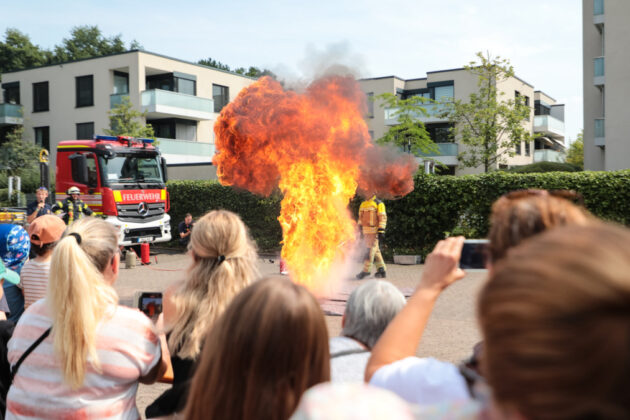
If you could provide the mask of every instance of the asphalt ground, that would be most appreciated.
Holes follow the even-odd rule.
[[[470,270],[464,278],[444,291],[437,302],[421,341],[417,352],[417,356],[430,356],[438,359],[457,363],[469,356],[473,345],[480,339],[475,313],[476,296],[486,277],[486,270]],[[151,264],[127,269],[123,263],[116,285],[121,304],[135,307],[137,297],[140,292],[162,292],[172,283],[185,277],[190,260],[188,255],[164,249],[151,256]],[[338,336],[341,330],[341,318],[347,297],[354,288],[373,277],[358,281],[351,276],[346,276],[351,278],[343,280],[334,293],[327,299],[320,299],[330,336]],[[386,280],[391,282],[407,296],[413,291],[422,273],[423,265],[402,265],[388,264]],[[141,384],[137,396],[137,404],[141,414],[144,415],[144,409],[171,385],[157,384],[147,386]],[[279,260],[271,256],[259,258],[259,269],[263,275],[279,276]],[[361,271],[361,262],[356,262],[353,275]]]

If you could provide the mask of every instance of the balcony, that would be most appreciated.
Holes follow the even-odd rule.
[[[443,118],[439,115],[444,112],[446,108],[445,104],[432,103],[428,103],[421,106],[427,111],[427,115],[420,113],[413,115],[418,120],[424,123],[449,122],[448,118]],[[389,126],[398,125],[398,116],[399,108],[386,108],[384,111],[385,125]]]
[[[165,158],[168,164],[201,163],[208,163],[212,161],[212,158],[215,152],[214,144],[194,141],[160,138],[156,138],[160,151]]]
[[[446,165],[457,165],[458,145],[457,143],[436,143],[439,152],[421,153],[418,155],[421,157],[430,157]]]
[[[550,115],[539,115],[534,117],[534,125],[533,129],[535,133],[541,133],[546,136],[552,137],[557,139],[560,138],[564,138],[565,126],[564,122]]]
[[[534,162],[543,162],[541,161],[550,162],[565,162],[565,154],[566,153],[550,149],[545,149],[541,150],[534,150]]]
[[[593,17],[593,23],[596,25],[600,25],[604,23],[604,0],[594,0]]]
[[[210,120],[214,118],[214,100],[176,92],[156,89],[143,91],[141,94],[141,100],[142,112],[147,111],[147,119],[170,118],[182,118],[199,121],[206,120]]]
[[[0,126],[9,125],[23,125],[23,114],[22,105],[6,103],[2,103],[0,106]]]
[[[594,80],[593,82],[595,86],[600,86],[605,84],[605,69],[604,56],[594,58]]]
[[[594,142],[595,146],[605,147],[605,118],[598,118],[594,120]]]

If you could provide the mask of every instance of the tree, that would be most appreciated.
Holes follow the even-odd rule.
[[[480,62],[471,62],[465,66],[466,70],[478,78],[478,91],[470,94],[467,101],[455,99],[451,102],[445,104],[445,111],[442,116],[453,122],[452,133],[464,147],[458,157],[461,167],[474,167],[483,166],[485,173],[494,165],[500,163],[505,163],[505,156],[514,156],[515,147],[522,141],[530,142],[535,138],[522,122],[529,117],[531,110],[522,97],[511,99],[502,98],[506,94],[497,88],[498,83],[514,76],[514,70],[509,61],[498,56],[492,57],[489,53],[485,56],[479,51],[476,55]]]
[[[108,112],[110,123],[110,129],[104,129],[105,134],[116,136],[121,135],[139,138],[155,138],[154,130],[152,126],[143,124],[141,118],[146,117],[146,112],[142,112],[135,110],[128,96],[123,96],[121,103],[117,105]]]
[[[578,167],[583,170],[584,168],[584,152],[583,129],[578,135],[576,140],[571,143],[567,152],[566,157],[566,162],[574,165]]]
[[[71,37],[63,39],[61,44],[54,47],[54,62],[63,62],[101,56],[116,53],[124,52],[126,49],[120,35],[118,35],[107,38],[103,36],[98,26],[83,25],[74,27],[71,31]],[[140,47],[135,39],[132,43],[132,47]]]
[[[40,147],[32,143],[23,140],[23,136],[24,130],[23,126],[18,126],[11,132],[7,133],[5,142],[0,145],[0,167],[6,172],[8,176],[20,176],[34,167],[39,160]]]
[[[406,99],[401,99],[395,95],[390,93],[385,93],[377,96],[377,99],[382,100],[381,105],[383,107],[394,109],[392,116],[397,118],[398,124],[391,127],[381,138],[377,139],[377,144],[392,144],[399,147],[408,152],[414,154],[435,152],[439,149],[431,139],[426,129],[419,116],[426,116],[427,112],[423,106],[428,101],[424,98],[416,95]]]
[[[270,70],[266,69],[262,70],[256,67],[251,66],[246,70],[245,68],[241,67],[234,70],[236,73],[251,77],[258,78],[268,75],[277,80],[277,75]]]
[[[5,41],[0,43],[0,73],[43,65],[48,63],[51,59],[51,53],[33,44],[28,36],[16,29],[8,28],[5,32]]]
[[[216,68],[222,70],[231,71],[229,65],[221,63],[221,62],[208,57],[209,58],[199,60],[198,63],[206,66]]]

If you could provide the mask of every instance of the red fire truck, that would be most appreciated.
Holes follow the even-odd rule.
[[[56,200],[61,201],[67,197],[66,190],[72,186],[77,186],[81,190],[80,198],[98,215],[119,228],[119,244],[125,246],[133,245],[144,242],[165,242],[171,240],[171,231],[169,211],[169,198],[165,184],[167,180],[166,163],[158,148],[154,147],[150,139],[138,139],[122,136],[95,136],[93,140],[72,140],[60,142],[57,148],[56,165]]]

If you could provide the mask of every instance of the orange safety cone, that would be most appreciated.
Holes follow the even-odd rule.
[[[279,266],[280,274],[284,275],[288,275],[289,273],[288,268],[285,261],[282,259],[280,259]]]

